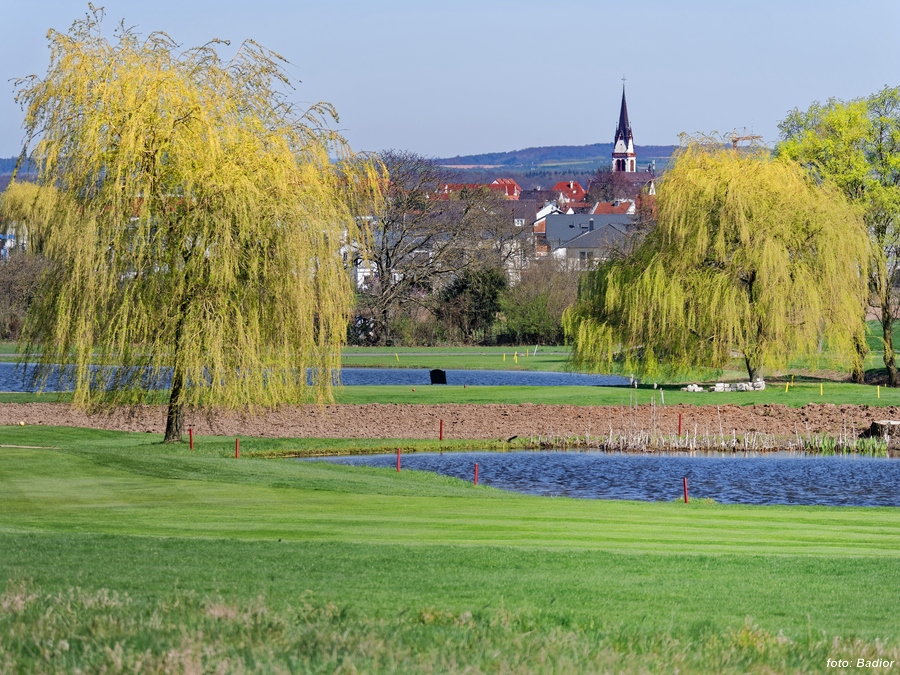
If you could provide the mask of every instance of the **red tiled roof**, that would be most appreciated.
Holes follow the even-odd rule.
[[[509,199],[518,200],[521,192],[521,188],[514,179],[508,178],[497,178],[488,187],[493,191],[502,193]]]
[[[515,180],[508,178],[500,178],[489,184],[476,183],[474,184],[442,184],[436,198],[443,200],[448,199],[452,193],[467,190],[474,191],[485,188],[503,195],[508,199],[517,201],[522,190]]]
[[[552,188],[554,192],[560,192],[570,201],[582,201],[585,195],[585,190],[577,181],[561,181]]]
[[[623,201],[619,202],[598,202],[590,212],[593,215],[615,215],[626,214],[633,205],[630,201]]]

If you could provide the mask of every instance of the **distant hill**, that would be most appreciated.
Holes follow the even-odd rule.
[[[460,182],[489,182],[499,176],[514,177],[524,189],[550,185],[563,180],[578,180],[586,186],[589,179],[599,167],[609,166],[613,146],[611,142],[579,146],[554,146],[532,147],[520,150],[441,158],[435,160],[438,164],[457,169],[460,174]],[[635,146],[639,170],[644,170],[650,162],[654,161],[658,175],[664,171],[670,157],[678,146],[672,145]],[[0,191],[4,188],[15,166],[16,158],[0,158],[0,176],[7,176],[6,180],[0,179]],[[33,172],[34,166],[30,161],[25,173]]]
[[[3,192],[7,187],[9,183],[17,161],[16,157],[10,158],[0,158],[0,192]],[[19,180],[33,180],[35,176],[34,173],[36,168],[33,162],[29,159],[19,175]]]
[[[0,158],[0,175],[12,173],[14,169],[17,158],[13,157],[14,158]]]
[[[0,158],[0,175],[4,175],[11,174],[14,170],[18,157],[12,157],[10,158]],[[23,172],[30,173],[34,171],[35,167],[34,163],[30,159],[26,162],[26,166],[23,168]]]
[[[599,143],[585,146],[554,146],[534,147],[513,151],[441,158],[435,160],[438,164],[455,169],[459,176],[459,182],[489,182],[498,177],[510,177],[515,179],[523,189],[545,188],[560,181],[577,180],[585,187],[598,168],[610,166],[613,143]],[[670,157],[678,147],[673,145],[663,146],[635,146],[638,169],[645,170],[648,164],[653,160],[657,175],[665,171]]]
[[[501,167],[525,170],[547,167],[561,167],[567,165],[579,165],[591,163],[601,164],[609,162],[613,147],[611,142],[579,146],[550,146],[526,148],[521,150],[442,158],[436,160],[440,165],[464,168]],[[678,146],[648,146],[635,146],[639,164],[643,164],[655,158],[658,165],[660,159],[668,159]]]

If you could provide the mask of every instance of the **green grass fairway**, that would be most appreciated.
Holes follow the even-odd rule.
[[[822,382],[821,395],[819,383],[797,381],[785,391],[785,382],[769,385],[765,391],[722,393],[698,393],[682,392],[678,385],[664,385],[655,390],[651,385],[642,385],[637,389],[626,387],[558,386],[517,387],[513,386],[473,387],[426,385],[418,387],[394,386],[362,386],[344,387],[336,393],[337,402],[358,404],[373,403],[423,404],[464,403],[498,403],[517,404],[521,403],[598,406],[603,405],[663,404],[716,405],[750,405],[781,404],[794,407],[820,403],[883,406],[900,406],[900,389],[843,383]]]
[[[342,352],[342,367],[422,368],[498,370],[565,371],[569,369],[570,348],[566,346],[554,346],[538,347],[536,355],[533,346],[492,347],[407,347],[387,348],[371,347],[367,348],[349,347]]]
[[[191,662],[209,673],[225,661],[232,672],[322,672],[421,671],[429,666],[447,672],[671,672],[824,671],[827,658],[898,658],[900,641],[900,509],[884,508],[757,507],[540,498],[512,494],[435,475],[284,460],[233,459],[233,439],[199,438],[196,451],[161,444],[159,436],[60,428],[0,427],[0,510],[0,577],[8,582],[0,600],[0,672],[141,669],[184,671]],[[246,440],[244,448],[285,442]]]
[[[336,402],[351,404],[389,403],[400,404],[485,404],[494,403],[515,404],[526,403],[556,405],[583,405],[587,406],[649,404],[730,405],[782,404],[793,407],[824,403],[839,405],[846,404],[878,406],[900,406],[900,389],[845,383],[824,382],[820,391],[820,383],[799,380],[785,392],[785,382],[772,384],[762,392],[698,393],[681,392],[678,385],[664,385],[655,390],[651,385],[642,385],[637,389],[626,387],[560,386],[518,386],[464,387],[451,385],[395,386],[356,386],[342,387],[336,391]],[[66,402],[72,399],[70,395],[53,393],[35,394],[0,393],[0,403],[51,402]],[[167,396],[162,396],[159,403],[164,403]]]

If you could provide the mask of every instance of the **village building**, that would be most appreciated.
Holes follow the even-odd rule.
[[[614,172],[636,173],[637,162],[633,139],[633,135],[628,116],[624,84],[623,85],[622,96],[619,119],[614,138],[614,147],[612,155],[612,168]]]
[[[474,191],[486,188],[492,192],[500,195],[508,200],[519,200],[522,190],[516,181],[511,178],[498,178],[488,184],[478,183],[458,183],[460,184],[449,183],[441,185],[436,196],[437,199],[445,200],[450,199],[453,194],[463,191]]]
[[[608,258],[611,252],[622,248],[628,240],[628,233],[644,217],[652,213],[655,190],[653,170],[638,171],[633,132],[629,120],[625,90],[623,86],[619,117],[614,136],[610,184],[617,197],[610,201],[584,202],[591,190],[586,191],[575,181],[557,183],[552,190],[559,196],[554,202],[548,202],[536,214],[533,229],[535,256],[539,258],[552,257],[583,268],[588,268],[598,262]]]
[[[490,183],[476,183],[442,184],[431,199],[450,200],[461,192],[487,189],[518,205],[508,213],[516,226],[523,228],[525,235],[531,237],[531,249],[535,258],[553,257],[585,267],[607,258],[611,250],[621,248],[628,237],[628,233],[639,221],[653,213],[655,202],[655,177],[651,166],[638,171],[638,162],[628,110],[624,84],[615,134],[609,174],[600,177],[607,181],[604,185],[591,183],[586,189],[576,180],[559,181],[550,189],[523,190],[513,178],[496,178]],[[517,255],[506,258],[518,260],[512,267],[520,269],[526,262]],[[613,198],[608,201],[598,201],[590,197],[602,193]],[[510,278],[515,280],[517,274],[510,269]],[[519,253],[524,250],[518,241]]]
[[[634,215],[626,213],[597,215],[553,212],[543,218],[540,228],[536,228],[534,236],[536,258],[552,257],[558,260],[577,263],[579,267],[586,268],[609,257],[610,252],[621,247],[626,239],[628,231],[634,223]]]
[[[586,195],[586,190],[576,181],[562,181],[553,186],[552,192],[557,195],[556,201],[559,205],[566,204],[570,204],[574,205],[584,203]]]

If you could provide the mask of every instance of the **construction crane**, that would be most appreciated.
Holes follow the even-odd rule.
[[[732,142],[733,149],[737,149],[739,141],[749,141],[762,140],[763,137],[760,135],[747,134],[746,127],[743,131],[744,135],[739,135],[735,128],[729,137]]]

